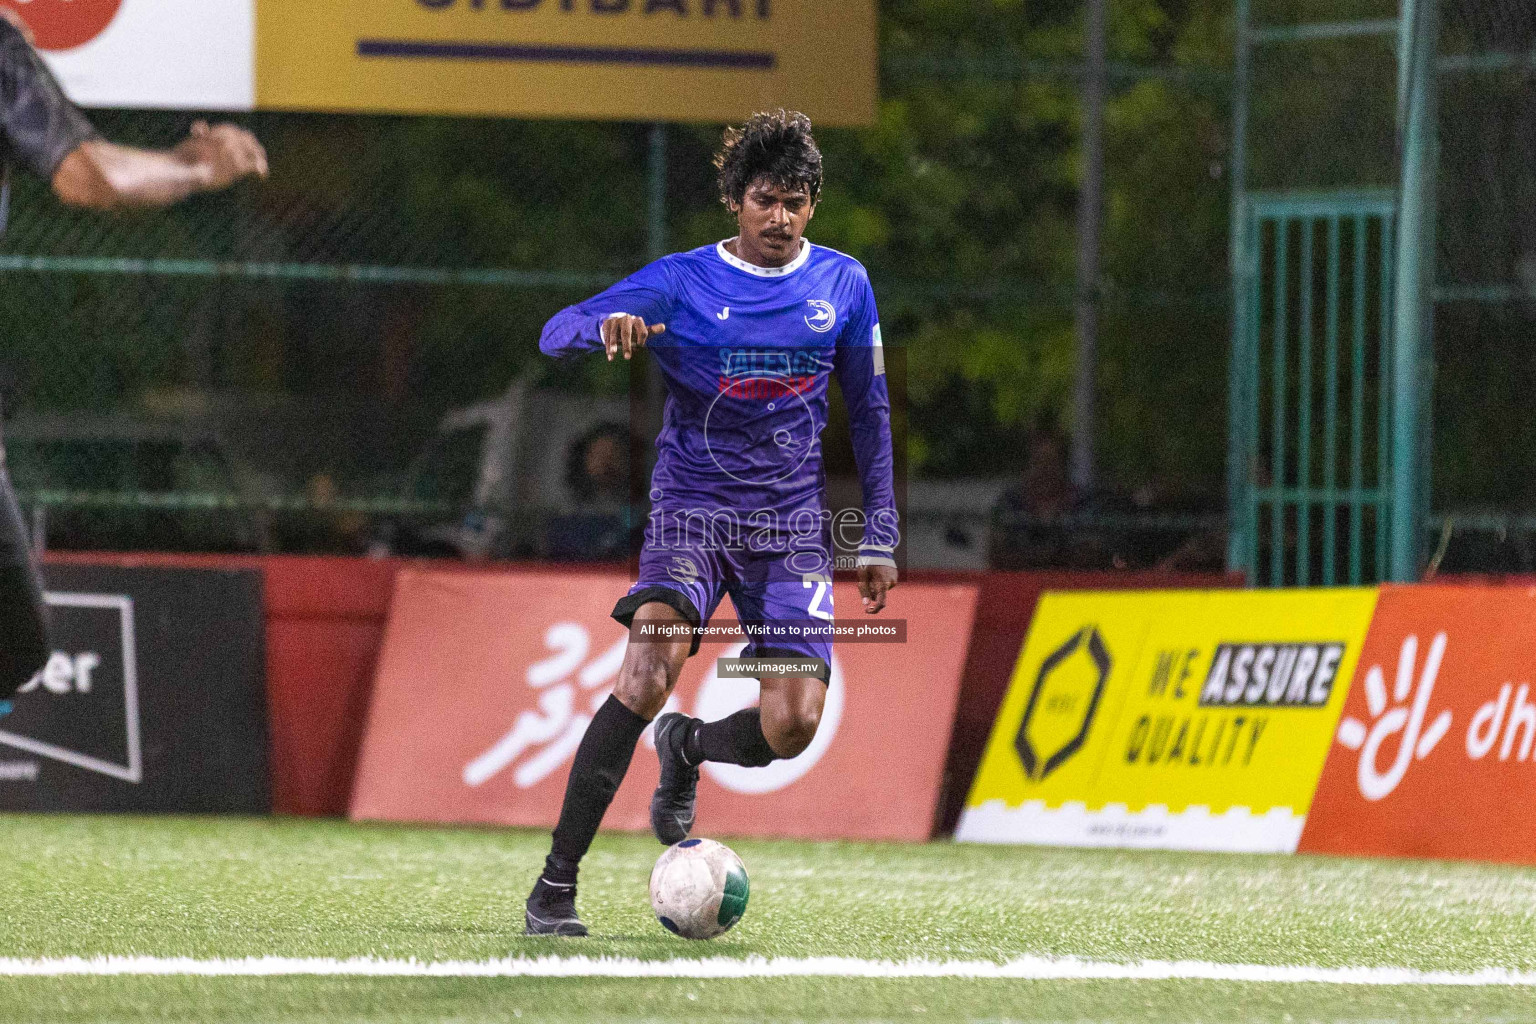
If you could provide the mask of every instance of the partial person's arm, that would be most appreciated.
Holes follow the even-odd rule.
[[[234,125],[195,124],[188,138],[170,151],[149,151],[116,145],[101,139],[86,117],[64,94],[52,74],[33,48],[23,25],[8,9],[0,9],[0,126],[5,158],[17,161],[51,185],[61,200],[72,205],[96,209],[166,206],[199,191],[222,189],[247,175],[267,175],[266,153],[250,133]]]
[[[265,178],[268,172],[266,153],[250,132],[231,124],[208,125],[197,121],[187,139],[170,151],[141,150],[95,139],[82,143],[66,156],[51,179],[54,192],[65,204],[99,210],[164,207],[180,201],[195,193],[221,190],[250,175]]]
[[[875,613],[884,608],[886,592],[898,582],[894,554],[899,542],[899,523],[894,497],[894,465],[890,419],[890,407],[877,310],[872,290],[865,280],[863,300],[835,350],[834,365],[848,411],[854,451],[861,482],[865,523],[859,553],[859,585],[866,612]]]
[[[605,349],[610,360],[620,353],[628,360],[635,348],[643,347],[650,337],[663,332],[672,307],[670,279],[664,261],[658,261],[625,278],[591,299],[563,310],[546,323],[541,335],[540,348],[544,354],[561,358]]]

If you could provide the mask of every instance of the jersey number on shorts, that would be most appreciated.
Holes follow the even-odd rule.
[[[815,581],[806,580],[802,582],[806,589],[815,588],[808,609],[809,615],[816,618],[829,621],[834,619],[832,611],[821,607],[823,599],[827,597],[830,591],[830,584],[825,581]]]

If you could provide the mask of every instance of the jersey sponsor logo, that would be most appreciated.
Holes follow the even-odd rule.
[[[826,333],[831,331],[837,323],[837,316],[835,307],[829,302],[814,299],[806,301],[812,312],[805,315],[805,324],[817,333]]]
[[[717,383],[717,391],[732,398],[766,400],[803,395],[813,390],[819,375],[826,367],[820,354],[812,350],[798,349],[722,349],[720,355],[720,373]]]
[[[730,307],[726,306],[717,316],[717,319],[724,321],[728,320],[730,315]]]
[[[707,411],[704,426],[704,443],[714,465],[729,477],[742,483],[764,486],[779,483],[799,471],[814,450],[818,431],[815,416],[804,396],[815,378],[774,378],[752,377],[736,380],[721,378],[722,388]],[[726,398],[766,400],[765,410],[776,415],[768,430],[757,424],[743,424],[741,415],[721,400]]]
[[[720,352],[720,376],[736,379],[752,377],[776,377],[785,378],[815,375],[825,369],[825,362],[820,352],[810,349],[757,349],[723,348]]]
[[[730,477],[746,484],[773,484],[788,478],[804,464],[816,445],[816,418],[804,395],[813,392],[826,364],[821,352],[811,349],[777,349],[720,348],[717,393],[705,416],[704,433],[706,447],[714,464]],[[774,414],[770,423],[743,423],[741,408],[721,399],[763,401],[762,411]]]
[[[20,14],[31,30],[39,49],[53,51],[73,49],[91,41],[101,35],[117,15],[124,0],[0,0],[0,4]]]
[[[815,384],[815,377],[779,378],[752,377],[734,380],[721,377],[717,383],[717,390],[722,395],[737,399],[756,400],[771,400],[802,395],[812,390]]]

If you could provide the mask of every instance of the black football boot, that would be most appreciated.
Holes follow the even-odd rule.
[[[651,802],[650,813],[653,832],[662,844],[670,846],[687,838],[694,824],[697,787],[699,776],[698,766],[687,763],[683,753],[684,741],[698,720],[676,712],[660,716],[655,722],[655,739],[660,768],[660,780]]]
[[[576,887],[550,884],[542,876],[535,885],[527,901],[525,912],[526,934],[532,936],[586,937],[589,929],[580,921],[575,904]]]

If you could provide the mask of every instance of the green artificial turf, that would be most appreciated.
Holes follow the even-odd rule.
[[[1185,959],[1250,964],[1536,970],[1536,872],[1470,865],[964,846],[733,841],[752,877],[752,904],[737,930],[706,945],[675,939],[654,922],[646,898],[646,878],[660,846],[647,837],[603,836],[583,871],[580,907],[595,936],[585,941],[523,938],[522,901],[544,854],[545,835],[523,831],[444,830],[281,820],[0,816],[0,957],[33,958],[78,955],[375,957],[472,960],[552,954],[646,958],[778,956],[1008,960],[1026,953],[1114,961]],[[621,979],[99,978],[0,978],[0,1021],[665,1021],[768,1020],[1269,1021],[1536,1020],[1536,989],[1449,989],[1179,982],[1041,982],[922,979],[625,980]]]

